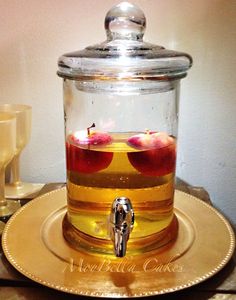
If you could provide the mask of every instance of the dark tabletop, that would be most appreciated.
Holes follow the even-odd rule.
[[[87,297],[68,294],[54,290],[41,285],[27,278],[14,269],[7,260],[4,255],[2,249],[0,249],[0,300],[15,300],[46,299],[44,300],[53,299],[66,299],[70,300],[75,299],[97,299]],[[200,300],[205,299],[236,299],[236,250],[233,256],[226,266],[218,273],[206,281],[192,287],[175,293],[151,297],[147,299],[155,298],[156,299],[194,299]],[[202,187],[193,187],[178,179],[176,188],[197,197],[210,204],[211,202],[208,194]],[[64,183],[53,183],[49,184],[46,184],[38,194],[32,195],[26,199],[21,200],[22,205],[23,205],[35,197],[55,189],[63,187]]]

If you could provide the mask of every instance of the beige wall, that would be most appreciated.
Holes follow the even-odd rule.
[[[187,78],[182,81],[180,113],[178,175],[192,184],[203,186],[208,190],[215,205],[236,223],[236,120],[235,56],[236,48],[236,0],[138,0],[133,2],[139,5],[146,14],[147,24],[145,39],[172,49],[183,50],[193,55],[194,65]],[[24,151],[22,159],[22,177],[26,180],[37,182],[61,181],[65,180],[64,150],[63,141],[62,81],[56,76],[57,66],[57,58],[63,53],[82,48],[105,39],[103,24],[104,17],[108,9],[120,1],[104,0],[0,0],[0,103],[25,103],[33,106],[33,121],[31,142]]]

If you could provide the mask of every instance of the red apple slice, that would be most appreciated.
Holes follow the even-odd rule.
[[[135,135],[128,139],[128,144],[133,147],[137,149],[143,151],[133,152],[129,152],[128,155],[129,160],[133,167],[141,173],[145,175],[152,176],[163,176],[172,172],[174,172],[175,168],[176,160],[176,147],[174,139],[163,132],[148,132]]]
[[[91,132],[88,136],[87,133],[84,131],[74,132],[73,139],[74,143],[78,144],[79,145],[98,145],[103,146],[108,144],[111,143],[112,139],[110,135],[106,133],[98,132]]]
[[[113,156],[113,152],[100,151],[95,146],[104,146],[111,143],[112,139],[110,135],[106,133],[98,132],[90,132],[89,127],[87,131],[82,131],[76,132],[68,138],[66,145],[66,150],[67,170],[84,173],[92,173],[100,171],[108,167],[112,160]],[[92,149],[89,148],[93,145]]]

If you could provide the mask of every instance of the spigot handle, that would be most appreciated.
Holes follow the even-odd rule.
[[[132,231],[134,223],[134,214],[131,202],[128,198],[124,197],[120,197],[115,199],[112,205],[110,217],[110,232],[111,238],[114,244],[114,250],[117,257],[121,257],[125,256],[127,247],[127,243],[129,238],[130,232]]]

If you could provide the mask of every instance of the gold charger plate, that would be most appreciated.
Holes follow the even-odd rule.
[[[105,297],[138,297],[162,294],[177,291],[192,286],[209,278],[215,274],[226,265],[233,253],[235,245],[234,233],[226,219],[216,210],[197,198],[179,191],[175,191],[175,213],[179,222],[179,233],[176,241],[167,247],[138,256],[119,258],[101,255],[92,255],[88,253],[76,251],[69,247],[63,238],[61,226],[66,209],[66,190],[64,188],[49,193],[37,198],[21,208],[9,221],[6,226],[2,238],[3,250],[10,263],[20,272],[29,278],[41,284],[64,292],[88,296]]]

